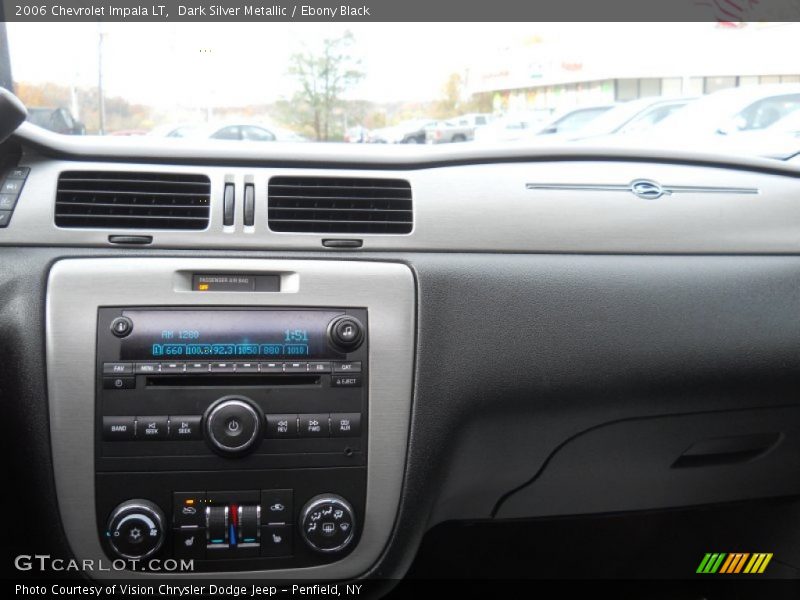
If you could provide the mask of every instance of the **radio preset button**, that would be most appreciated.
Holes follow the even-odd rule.
[[[283,363],[277,362],[261,362],[260,367],[261,373],[283,373]]]
[[[289,373],[304,373],[308,371],[308,363],[302,362],[288,362],[284,364],[284,372]]]
[[[173,374],[178,373],[183,373],[185,370],[185,363],[181,362],[172,362],[168,363],[160,363],[160,372]]]
[[[259,370],[258,363],[250,362],[241,362],[237,363],[234,363],[235,372],[240,373],[257,373]]]
[[[209,373],[209,363],[196,362],[198,363],[186,363],[185,373]]]
[[[359,437],[361,432],[361,415],[358,413],[333,413],[330,415],[331,437]]]
[[[114,319],[113,320],[110,327],[113,335],[120,338],[125,337],[130,334],[133,328],[133,323],[130,318],[121,316]]]
[[[160,440],[167,439],[168,435],[168,416],[139,416],[137,419],[137,438],[143,440]]]
[[[131,389],[135,388],[135,377],[103,377],[103,388],[109,390],[116,390]]]
[[[331,372],[331,362],[308,362],[308,371],[312,373],[323,373],[323,374]]]
[[[256,410],[247,399],[236,397],[228,397],[219,400],[209,408],[206,414],[206,433],[209,443],[217,450],[227,454],[243,453],[249,450],[257,443],[261,429],[261,418]]]
[[[169,416],[169,439],[178,440],[197,440],[202,439],[202,432],[201,427],[202,417],[198,415],[183,415],[179,416]]]
[[[134,440],[136,436],[136,419],[132,416],[114,416],[110,417],[103,417],[103,441],[123,441]]]
[[[135,372],[138,374],[152,374],[160,372],[160,364],[151,362],[149,363],[136,363],[135,368]]]
[[[268,414],[266,417],[266,438],[294,438],[298,436],[298,414]]]
[[[360,374],[350,374],[348,375],[332,375],[331,380],[331,387],[361,387],[362,383],[362,378]]]
[[[129,375],[133,373],[133,363],[121,363],[117,362],[115,363],[103,363],[103,375]]]
[[[299,414],[299,427],[300,437],[330,437],[329,414]]]
[[[211,373],[234,373],[234,363],[224,362],[218,362],[216,363],[211,363]]]

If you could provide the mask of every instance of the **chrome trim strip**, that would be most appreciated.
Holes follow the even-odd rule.
[[[526,189],[531,190],[574,191],[603,191],[614,192],[625,191],[632,192],[632,185],[643,180],[636,180],[628,184],[573,184],[551,183],[526,183]],[[742,194],[759,195],[761,191],[757,188],[735,187],[701,186],[664,185],[662,187],[664,194],[685,193],[714,193]]]

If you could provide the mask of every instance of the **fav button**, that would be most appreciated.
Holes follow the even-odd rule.
[[[103,363],[103,375],[129,375],[133,373],[133,363]]]

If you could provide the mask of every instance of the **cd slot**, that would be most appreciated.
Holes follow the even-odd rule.
[[[231,387],[254,386],[267,387],[279,386],[283,387],[290,386],[319,385],[321,376],[300,374],[294,375],[237,375],[207,374],[185,375],[170,376],[160,375],[146,376],[146,387]]]

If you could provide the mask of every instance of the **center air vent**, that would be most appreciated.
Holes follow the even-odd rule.
[[[201,230],[207,227],[209,219],[210,179],[204,175],[186,174],[86,171],[61,172],[58,183],[55,216],[55,222],[58,227],[75,228],[173,229],[188,230]]]
[[[277,232],[339,233],[354,234],[406,234],[411,232],[413,225],[412,198],[411,188],[408,181],[397,179],[314,177],[282,176],[270,178],[268,189],[268,221],[270,229]]]

